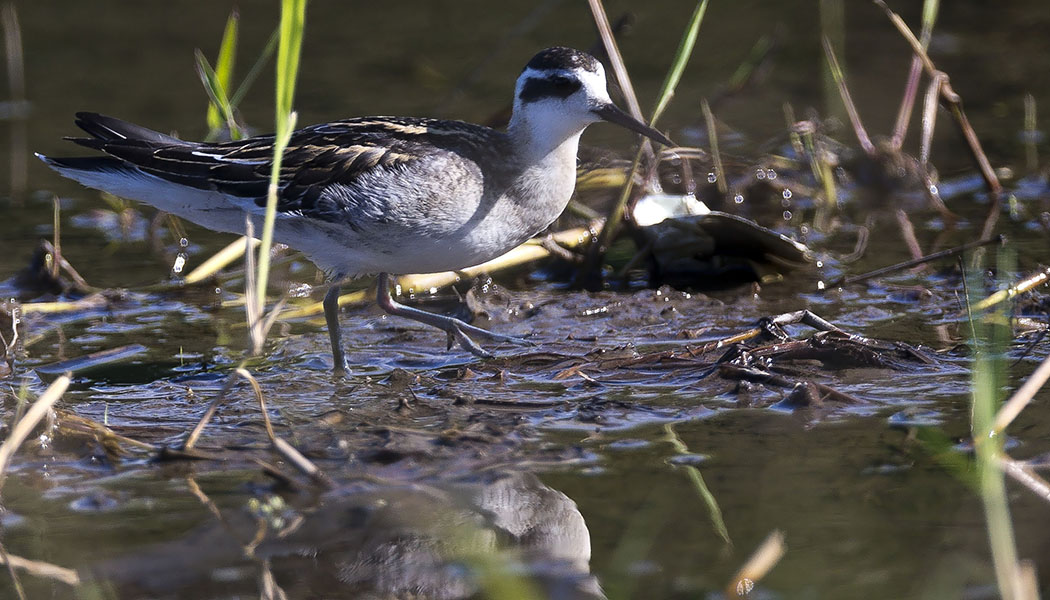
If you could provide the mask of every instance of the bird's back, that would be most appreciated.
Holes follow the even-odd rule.
[[[420,272],[454,269],[488,260],[522,241],[550,222],[546,216],[531,218],[511,192],[521,172],[507,134],[474,124],[425,118],[366,117],[311,126],[294,132],[282,158],[279,183],[277,239],[305,252],[324,269],[341,276],[379,271]],[[272,163],[274,137],[270,135],[221,143],[188,142],[112,118],[90,113],[79,113],[76,123],[93,137],[74,139],[75,143],[105,152],[109,157],[44,158],[56,171],[92,187],[150,204],[211,229],[238,233],[244,231],[244,212],[259,220],[264,211]]]

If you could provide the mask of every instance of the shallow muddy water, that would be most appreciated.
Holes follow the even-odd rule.
[[[328,337],[321,316],[280,319],[262,355],[246,366],[259,382],[276,432],[314,462],[327,480],[313,482],[272,450],[252,387],[237,382],[189,457],[174,451],[241,362],[246,344],[239,267],[205,285],[180,286],[171,267],[181,256],[190,270],[232,239],[185,223],[185,239],[150,207],[108,202],[30,160],[25,190],[0,198],[0,294],[26,306],[14,368],[0,375],[5,438],[23,393],[37,397],[75,359],[124,347],[125,358],[77,368],[56,416],[16,454],[3,488],[0,540],[7,554],[75,570],[79,585],[19,571],[27,598],[248,598],[278,586],[291,598],[720,598],[747,557],[774,531],[782,532],[787,553],[751,593],[756,598],[991,598],[997,595],[981,499],[954,465],[969,461],[972,349],[957,258],[825,290],[819,285],[909,259],[896,211],[905,211],[925,254],[979,239],[993,204],[946,113],[941,110],[932,156],[955,228],[912,187],[881,192],[850,170],[830,220],[819,228],[809,176],[775,166],[790,195],[770,183],[771,156],[790,153],[783,104],[802,118],[845,117],[837,96],[825,94],[817,7],[713,2],[693,58],[662,126],[683,146],[708,147],[700,98],[713,98],[723,150],[743,199],[719,207],[809,245],[815,264],[757,284],[727,285],[728,275],[680,274],[652,287],[643,268],[589,292],[570,286],[572,266],[551,259],[483,279],[469,292],[479,325],[531,341],[529,346],[490,345],[497,357],[485,361],[446,346],[443,334],[361,303],[340,314],[351,375],[332,376]],[[586,4],[554,1],[492,11],[488,2],[355,4],[317,1],[309,6],[298,101],[301,125],[368,113],[430,115],[484,122],[507,106],[513,78],[536,49],[560,43],[587,49],[596,40]],[[94,109],[194,140],[205,136],[205,97],[194,70],[193,48],[214,56],[230,4],[223,3],[16,2],[25,50],[28,118],[2,124],[16,144],[0,146],[0,166],[36,151],[56,155],[78,151],[60,137],[75,134],[73,112]],[[1046,267],[1049,199],[1045,110],[1037,114],[1034,167],[1024,145],[1024,95],[1049,103],[1050,14],[1040,2],[944,7],[930,48],[933,58],[948,75],[1007,190],[993,230],[1009,241],[984,248],[983,272],[966,282],[978,290],[1018,280]],[[857,2],[848,6],[842,24],[848,84],[871,133],[889,136],[909,65],[908,49],[878,8]],[[644,109],[651,104],[692,6],[673,2],[609,2],[609,16],[635,15],[620,44]],[[53,236],[52,196],[59,198],[62,254],[102,296],[69,312],[43,313],[28,307],[57,298],[18,279],[41,240]],[[1046,355],[1047,298],[1039,288],[1018,297],[1002,394],[1009,395]],[[1020,557],[1033,560],[1046,590],[1050,505],[1012,481],[1007,486]],[[1044,391],[1007,431],[1010,456],[1038,462],[1050,452],[1050,412]],[[286,251],[271,281],[273,297],[294,289],[291,306],[306,306],[324,295],[315,267]],[[241,3],[240,74],[248,70],[277,20],[274,3]],[[598,124],[584,135],[586,167],[631,156],[630,137]],[[762,35],[775,39],[774,50],[751,85],[723,97],[729,79]],[[242,118],[261,133],[272,121],[269,67],[242,104]],[[806,309],[843,330],[827,332],[794,322],[732,340],[768,318]],[[457,309],[457,295],[447,289],[410,299],[429,311]],[[843,162],[858,154],[856,138],[846,125],[825,131],[841,145]],[[620,269],[636,250],[625,238],[609,256]],[[862,224],[871,229],[865,252],[851,262]],[[13,580],[2,571],[0,597],[17,597]],[[590,189],[580,197],[598,206],[610,196]],[[895,7],[914,25],[918,7]],[[714,185],[699,185],[697,196],[714,196]],[[914,129],[904,151],[919,153]],[[668,192],[682,182],[665,173]]]

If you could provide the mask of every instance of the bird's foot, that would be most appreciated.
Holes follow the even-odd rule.
[[[377,302],[382,309],[389,314],[406,318],[438,328],[447,333],[449,350],[457,343],[466,350],[481,358],[493,358],[492,354],[481,347],[471,339],[470,335],[480,336],[493,341],[513,343],[521,345],[533,345],[529,341],[519,338],[497,334],[481,328],[470,325],[459,319],[427,312],[416,308],[406,306],[395,301],[390,293],[390,275],[386,273],[379,273],[377,280]]]
[[[441,327],[446,331],[448,338],[447,348],[450,349],[458,342],[462,348],[481,358],[492,358],[493,354],[478,345],[467,333],[473,334],[494,341],[529,346],[535,345],[531,341],[517,337],[498,334],[482,328],[470,325],[458,319],[450,318],[445,323],[446,327]]]
[[[333,356],[333,375],[338,378],[344,378],[349,376],[350,372],[349,363],[345,356],[342,355],[342,352],[339,352],[339,356]]]

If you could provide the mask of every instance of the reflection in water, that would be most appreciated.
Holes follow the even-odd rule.
[[[589,568],[591,546],[587,526],[575,503],[562,493],[548,487],[529,473],[484,474],[483,481],[460,482],[443,486],[355,484],[326,495],[311,508],[215,512],[219,518],[177,540],[84,569],[90,576],[121,587],[122,596],[178,593],[181,598],[199,588],[201,597],[220,592],[215,584],[224,580],[237,590],[254,589],[260,564],[263,568],[262,582],[271,577],[291,597],[335,597],[456,599],[508,589],[535,589],[540,597],[563,599],[598,599],[605,598]]]

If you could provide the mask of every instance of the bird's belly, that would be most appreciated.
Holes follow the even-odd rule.
[[[497,222],[485,222],[448,232],[418,231],[373,224],[365,231],[327,225],[291,221],[278,224],[276,239],[302,251],[322,269],[340,276],[350,276],[384,272],[400,274],[441,272],[461,269],[483,263],[501,255],[530,238],[534,232],[517,226],[509,228]]]

